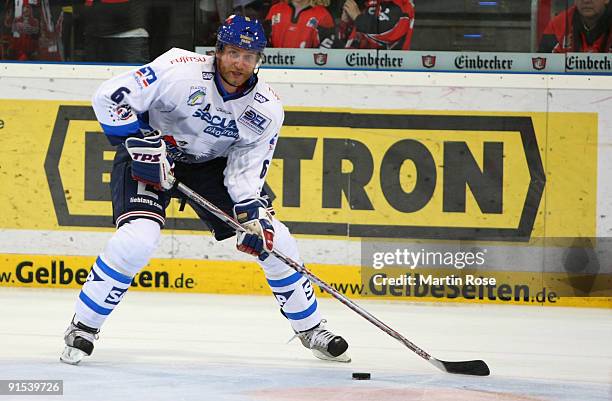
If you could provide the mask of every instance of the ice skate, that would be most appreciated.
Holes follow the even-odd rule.
[[[348,343],[340,336],[336,335],[325,329],[324,324],[327,321],[323,320],[319,325],[307,331],[298,333],[296,335],[301,341],[304,346],[312,351],[312,352],[318,359],[349,363],[351,360],[346,351],[348,348]]]
[[[60,357],[60,361],[68,364],[77,365],[84,357],[92,354],[94,346],[93,342],[98,339],[99,329],[95,329],[87,326],[79,322],[75,324],[74,317],[64,335],[66,346]]]

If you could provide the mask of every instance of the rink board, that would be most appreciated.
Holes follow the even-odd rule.
[[[557,273],[509,272],[488,272],[484,274],[465,270],[461,276],[470,274],[497,280],[494,286],[468,285],[465,280],[459,285],[410,284],[382,285],[364,276],[361,267],[353,266],[310,264],[309,270],[340,293],[350,298],[363,298],[392,300],[498,303],[528,305],[600,307],[612,308],[612,297],[607,296],[607,290],[612,284],[612,275],[599,275],[595,278]],[[269,295],[270,290],[260,267],[254,262],[188,260],[174,259],[154,259],[132,280],[131,291],[157,291],[187,293],[204,293],[246,295]],[[51,288],[66,288],[79,289],[86,280],[94,258],[81,256],[59,257],[40,255],[6,255],[0,258],[0,287]],[[418,269],[418,275],[440,277],[453,274],[452,271],[441,272],[436,270]],[[582,294],[576,288],[590,288],[589,296]],[[319,296],[329,296],[321,288],[317,287]]]
[[[607,116],[612,89],[609,77],[514,76],[493,74],[379,73],[336,71],[261,71],[283,99],[287,115],[267,182],[274,195],[277,214],[295,234],[309,264],[326,280],[349,290],[362,282],[358,241],[367,240],[395,241],[418,240],[427,247],[432,242],[474,238],[473,246],[503,244],[510,264],[489,269],[485,274],[513,285],[528,283],[536,293],[543,283],[555,282],[563,294],[556,304],[609,306],[611,265],[597,262],[597,271],[572,269],[539,261],[519,266],[511,263],[513,248],[521,249],[537,238],[606,237],[612,235],[612,182],[608,176],[612,162],[604,153],[612,143],[612,117]],[[125,67],[55,66],[4,68],[1,78],[0,120],[1,200],[5,207],[0,217],[0,274],[15,274],[19,263],[31,261],[32,267],[23,265],[21,271],[32,273],[32,282],[4,280],[3,286],[79,287],[76,281],[64,284],[51,281],[52,261],[85,274],[103,242],[94,244],[63,243],[67,233],[110,234],[112,227],[109,181],[114,149],[106,142],[87,100],[101,81],[124,71]],[[227,246],[205,261],[179,245],[158,255],[150,265],[151,278],[143,272],[133,289],[241,294],[264,294],[268,290],[259,268]],[[178,244],[183,235],[202,235],[202,225],[190,209],[180,213],[174,201],[168,210],[168,230]],[[405,290],[388,290],[386,295],[353,293],[349,296],[405,299]],[[455,297],[409,296],[414,299],[477,302],[505,302]],[[168,275],[168,285],[155,286],[155,272]],[[35,248],[23,232],[38,232]],[[186,288],[186,279],[193,278],[192,288]]]

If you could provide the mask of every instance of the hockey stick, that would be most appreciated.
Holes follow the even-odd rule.
[[[346,297],[308,270],[305,266],[298,263],[277,250],[272,250],[272,254],[297,272],[304,274],[318,286],[356,313],[383,331],[403,344],[412,351],[441,370],[449,373],[482,376],[486,376],[490,374],[490,370],[485,362],[481,360],[460,361],[452,362],[440,360],[432,356],[399,333]],[[202,207],[236,230],[245,231],[239,222],[197,193],[178,181],[177,189]]]

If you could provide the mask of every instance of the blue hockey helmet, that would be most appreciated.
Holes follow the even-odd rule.
[[[221,49],[223,45],[232,45],[246,50],[250,50],[262,53],[266,46],[267,42],[264,30],[262,25],[258,20],[238,15],[230,15],[220,27],[217,34],[217,48]]]

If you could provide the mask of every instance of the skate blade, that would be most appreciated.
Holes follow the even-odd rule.
[[[67,364],[76,365],[87,355],[81,350],[70,346],[66,346],[62,353],[60,357],[60,361]]]
[[[337,362],[348,363],[352,362],[351,361],[351,359],[347,352],[345,352],[342,354],[336,357],[329,356],[317,350],[311,350],[314,356],[315,356],[320,359],[325,360]]]

